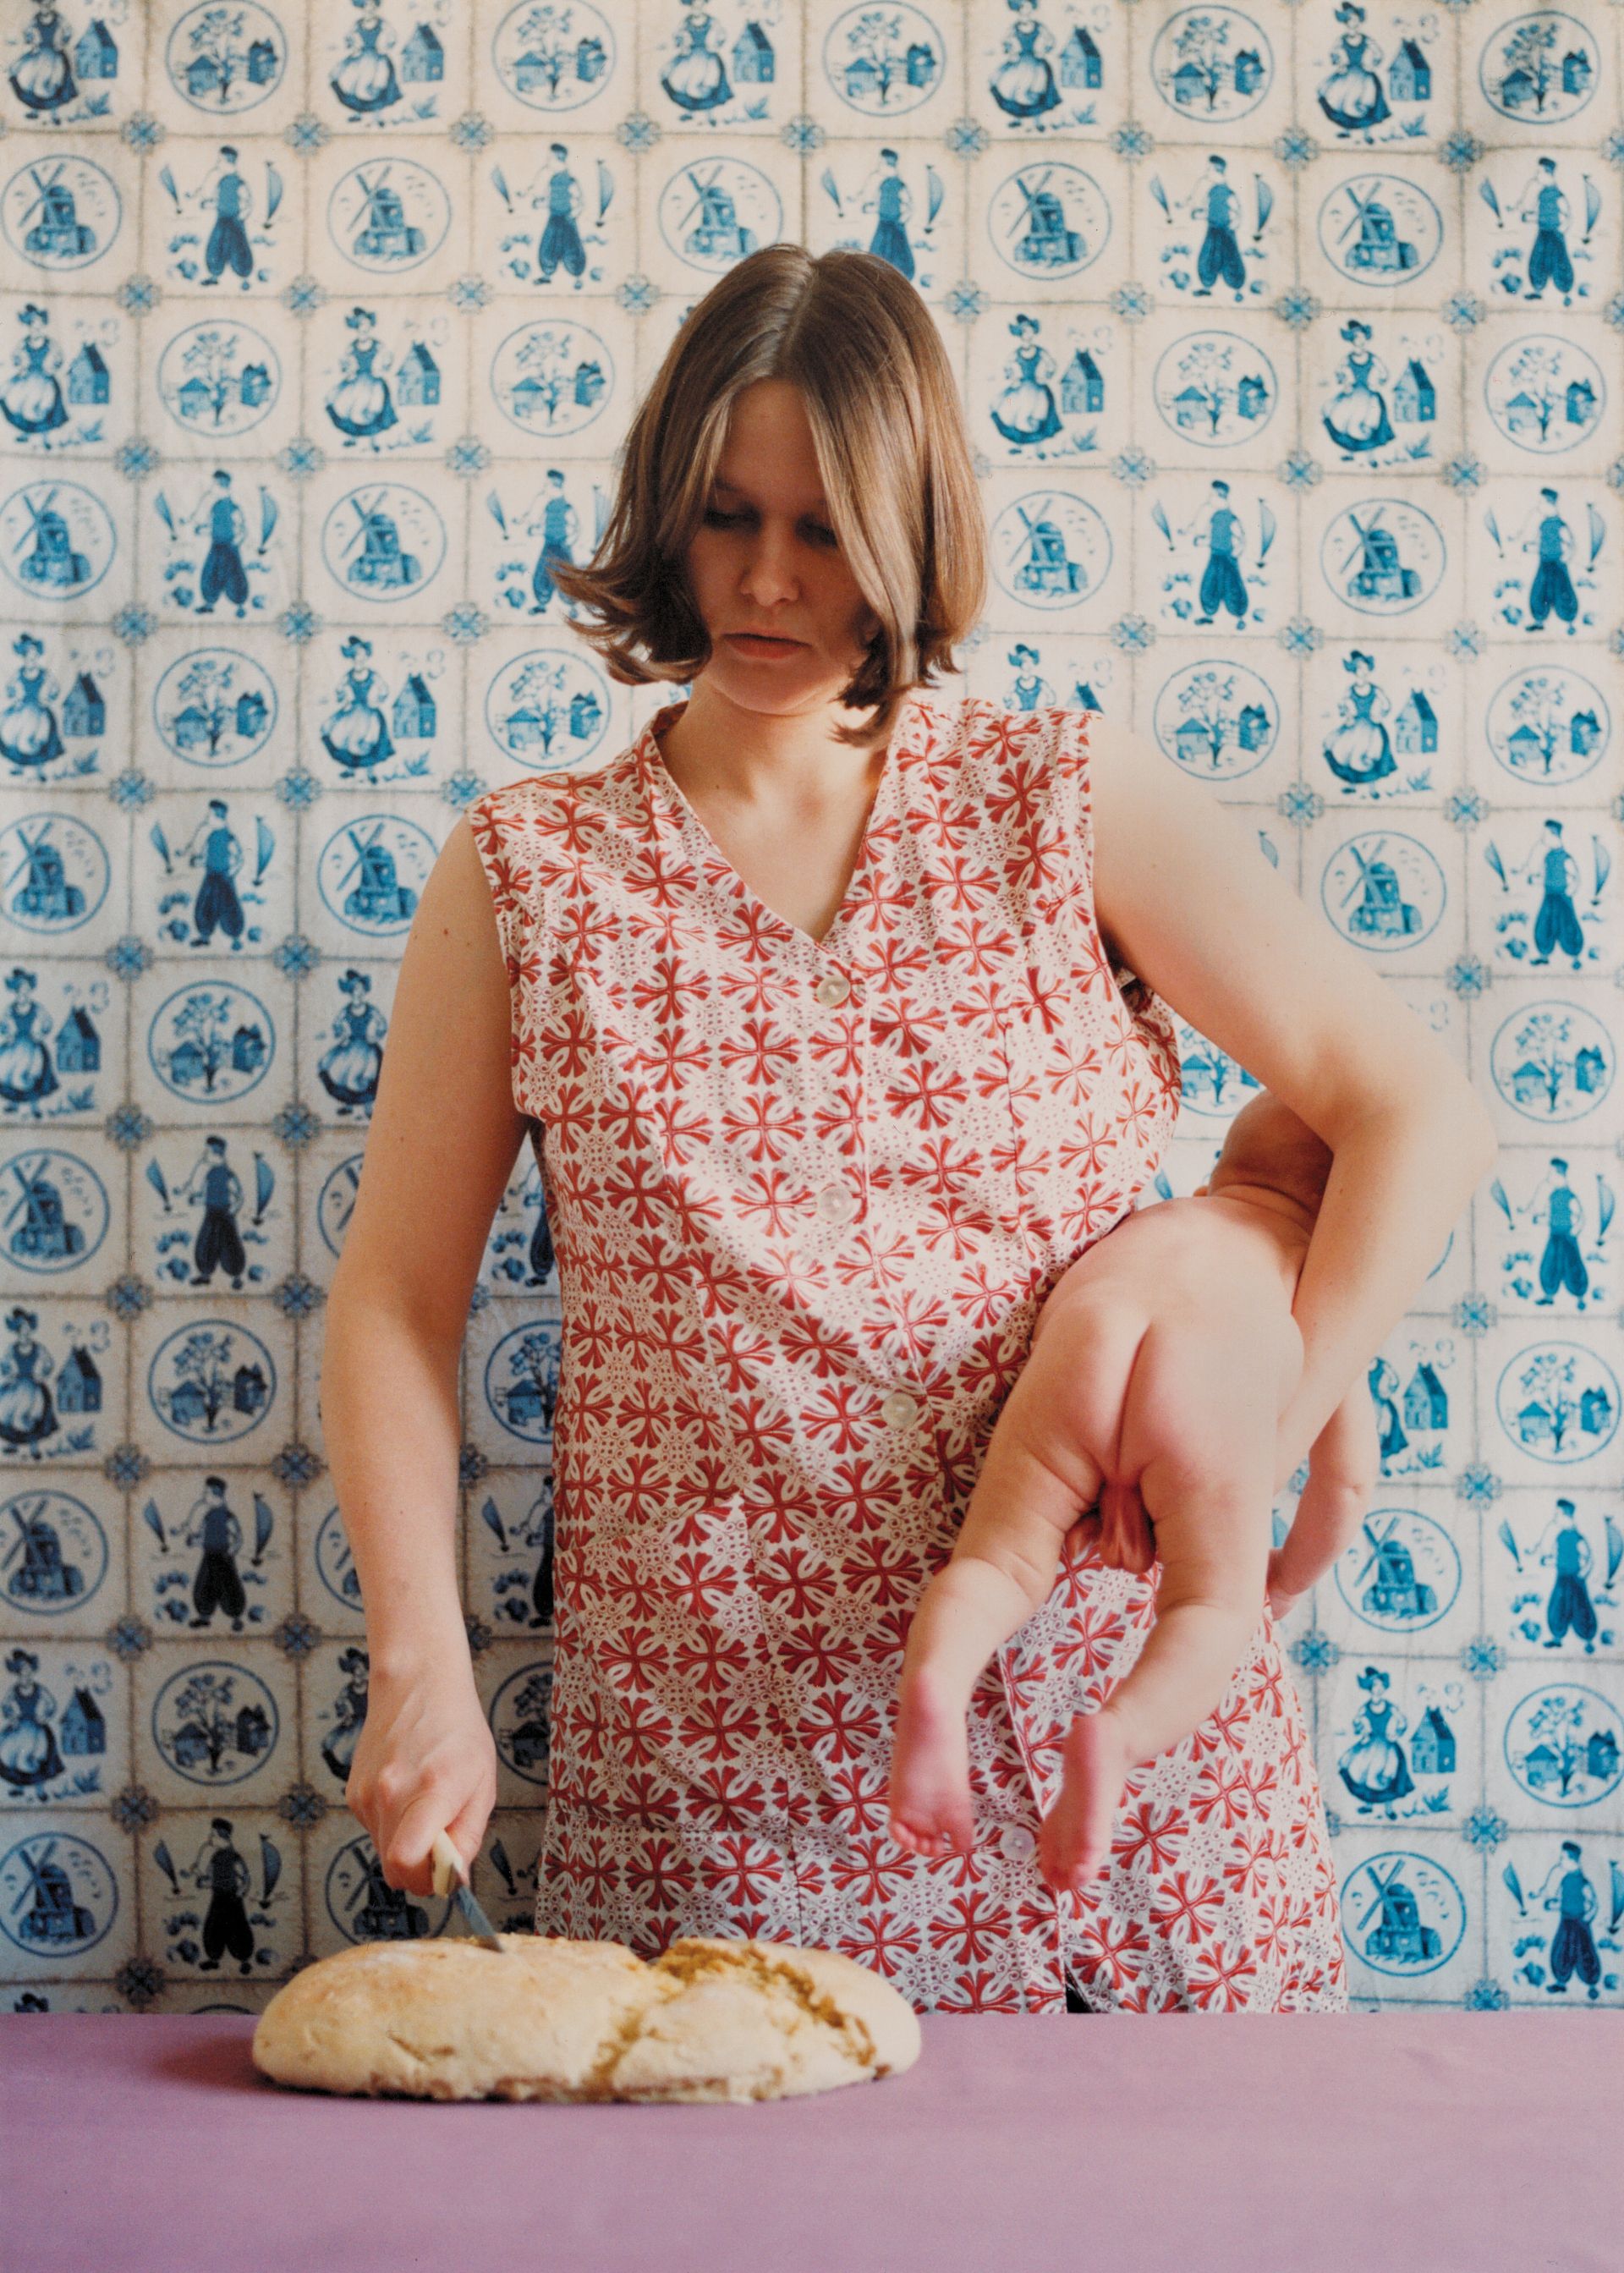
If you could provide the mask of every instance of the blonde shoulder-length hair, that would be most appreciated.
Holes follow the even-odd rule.
[[[880,626],[839,700],[850,707],[880,706],[864,725],[837,730],[836,739],[857,746],[886,733],[904,693],[956,666],[951,650],[979,618],[986,591],[986,532],[959,395],[942,341],[919,294],[889,262],[867,252],[841,250],[814,257],[795,244],[774,243],[739,260],[689,313],[634,416],[618,459],[618,493],[590,562],[547,564],[560,592],[599,619],[571,626],[600,653],[610,675],[622,684],[690,681],[708,659],[711,647],[683,567],[719,461],[734,398],[749,385],[769,379],[792,382],[804,402],[832,524],[846,562]]]

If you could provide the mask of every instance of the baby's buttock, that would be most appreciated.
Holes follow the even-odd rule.
[[[1283,1409],[1300,1375],[1302,1347],[1282,1265],[1261,1239],[1173,1241],[1163,1235],[1152,1242],[1113,1234],[1066,1272],[1041,1318],[1033,1347],[1053,1337],[1044,1375],[1053,1388],[1046,1429],[1068,1437],[1072,1450],[1111,1470],[1122,1453],[1130,1407],[1134,1440],[1167,1440],[1190,1429],[1227,1434],[1246,1412],[1259,1425]],[[1103,1250],[1123,1241],[1109,1258]]]
[[[1217,1332],[1242,1315],[1260,1318],[1290,1315],[1296,1271],[1268,1229],[1207,1219],[1194,1223],[1186,1210],[1205,1210],[1205,1202],[1173,1202],[1133,1218],[1091,1248],[1069,1268],[1050,1298],[1062,1306],[1075,1299],[1084,1301],[1090,1309],[1109,1308],[1149,1324],[1155,1320],[1209,1321]]]

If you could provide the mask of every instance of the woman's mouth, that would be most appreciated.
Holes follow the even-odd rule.
[[[803,643],[793,640],[743,633],[731,633],[724,635],[728,644],[742,654],[766,659],[786,656],[798,651]]]

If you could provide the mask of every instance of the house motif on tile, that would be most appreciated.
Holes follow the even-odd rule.
[[[1388,71],[1388,91],[1391,100],[1405,102],[1422,102],[1430,99],[1432,89],[1431,65],[1424,51],[1415,40],[1406,37],[1399,46]]]
[[[1436,414],[1436,395],[1433,383],[1425,367],[1417,358],[1410,357],[1395,385],[1393,394],[1395,415],[1401,423],[1414,424],[1433,423]]]
[[[437,708],[431,691],[420,673],[412,671],[394,701],[392,722],[395,736],[404,739],[427,739],[434,737],[437,723]]]
[[[1456,1742],[1438,1707],[1429,1707],[1418,1725],[1411,1741],[1411,1766],[1414,1773],[1436,1775],[1454,1773],[1456,1762]]]
[[[440,81],[444,77],[445,58],[441,41],[430,26],[419,22],[401,47],[400,77],[404,83],[430,83]]]
[[[775,77],[775,51],[770,40],[760,24],[752,19],[745,25],[735,42],[731,53],[732,73],[736,83],[764,85],[772,83]]]
[[[101,1070],[101,1053],[99,1031],[83,1005],[75,1005],[64,1021],[57,1038],[56,1055],[59,1069],[65,1074],[93,1073]]]
[[[105,24],[99,19],[94,19],[75,44],[73,56],[76,75],[80,80],[113,79],[118,75],[118,51],[116,42]]]
[[[1094,415],[1103,411],[1104,405],[1104,387],[1103,376],[1093,356],[1086,349],[1077,349],[1063,374],[1060,384],[1061,408],[1067,414]]]
[[[409,346],[402,358],[398,376],[398,392],[402,404],[433,405],[440,400],[441,377],[439,366],[425,344],[415,340]]]
[[[105,704],[94,680],[87,671],[80,671],[63,703],[63,730],[65,736],[79,739],[98,736],[105,731],[106,719]]]
[[[107,1752],[107,1727],[105,1718],[95,1699],[84,1686],[76,1686],[70,1700],[61,1716],[58,1736],[59,1747],[64,1756],[86,1756]]]
[[[1434,754],[1438,746],[1438,724],[1435,713],[1425,693],[1416,688],[1411,694],[1394,720],[1393,739],[1395,747],[1402,755]]]
[[[1089,32],[1082,26],[1075,26],[1061,51],[1059,68],[1060,83],[1064,87],[1097,90],[1102,85],[1102,59],[1098,46]]]
[[[1425,1430],[1437,1430],[1448,1427],[1449,1408],[1447,1392],[1432,1366],[1425,1361],[1418,1362],[1403,1394],[1403,1418],[1410,1428]]]
[[[91,1414],[102,1410],[103,1384],[101,1376],[88,1351],[77,1344],[63,1364],[57,1384],[57,1405],[63,1413]]]
[[[107,365],[100,350],[93,341],[86,341],[81,344],[67,369],[67,397],[71,403],[107,404],[109,398],[109,377]]]

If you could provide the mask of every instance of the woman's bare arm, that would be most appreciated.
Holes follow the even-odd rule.
[[[1089,731],[1096,914],[1110,949],[1195,1028],[1281,1097],[1335,1154],[1293,1305],[1306,1348],[1303,1377],[1280,1423],[1276,1489],[1299,1466],[1358,1373],[1409,1306],[1498,1148],[1493,1126],[1461,1068],[1364,959],[1310,911],[1222,805],[1144,739],[1096,720]]]
[[[468,824],[453,830],[426,882],[401,960],[358,1190],[327,1302],[319,1396],[326,1448],[362,1591],[373,1663],[430,1639],[465,1647],[454,1557],[459,1455],[458,1367],[472,1294],[494,1215],[528,1127],[512,1096],[509,991],[487,885]]]

